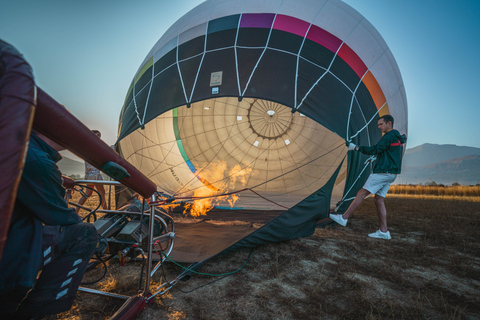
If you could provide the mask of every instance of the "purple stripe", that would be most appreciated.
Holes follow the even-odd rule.
[[[268,14],[263,13],[261,14],[243,14],[241,18],[240,27],[241,28],[271,28],[275,15],[273,14],[268,13]]]
[[[310,26],[310,23],[294,17],[280,14],[278,14],[275,19],[275,14],[271,13],[250,13],[241,15],[240,28],[261,28],[270,29],[270,28],[287,32],[306,38],[317,43],[333,52],[336,52],[342,43],[342,40],[325,30],[315,25]],[[338,55],[355,71],[357,75],[361,78],[367,69],[364,63],[352,49],[345,44],[344,45]],[[216,20],[220,21],[221,19],[226,20],[227,16]],[[274,19],[276,20],[273,26],[272,26]]]
[[[305,21],[290,16],[282,15],[277,15],[273,29],[281,30],[287,32],[295,34],[304,37],[307,31],[310,24]]]

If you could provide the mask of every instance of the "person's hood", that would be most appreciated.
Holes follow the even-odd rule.
[[[394,134],[397,139],[403,144],[406,142],[407,138],[405,134],[401,135],[397,130],[394,129],[389,132],[389,133]]]

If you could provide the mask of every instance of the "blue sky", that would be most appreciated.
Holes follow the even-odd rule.
[[[0,3],[0,38],[14,45],[26,58],[33,68],[37,84],[70,110],[78,118],[90,128],[101,130],[105,141],[109,144],[115,143],[119,115],[127,90],[134,75],[147,53],[166,30],[179,18],[202,1],[198,0],[183,0],[105,1],[17,0]],[[480,105],[477,98],[480,72],[480,1],[472,0],[451,1],[417,0],[344,0],[371,22],[385,39],[397,61],[404,81],[409,111],[409,134],[408,149],[425,143],[446,144],[480,147]]]

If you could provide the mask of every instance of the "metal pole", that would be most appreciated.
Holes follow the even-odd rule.
[[[95,294],[101,295],[109,297],[118,298],[123,300],[127,300],[132,297],[118,294],[105,292],[94,289],[82,287],[80,287],[79,286],[78,291]]]
[[[151,277],[152,260],[153,242],[154,233],[155,211],[155,206],[154,202],[156,201],[155,193],[151,198],[150,210],[149,229],[148,239],[147,254],[147,267],[145,279],[145,283],[144,294],[148,294],[149,292],[150,281]]]
[[[111,210],[111,191],[112,185],[109,185],[108,190],[109,188],[108,193],[108,210]],[[111,178],[110,179],[111,181]]]

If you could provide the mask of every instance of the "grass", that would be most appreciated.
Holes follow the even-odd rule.
[[[445,195],[437,196],[439,195],[419,194],[415,195],[405,194],[392,194],[387,196],[390,198],[408,199],[427,200],[444,200],[448,201],[467,202],[480,202],[480,197],[474,196],[476,197],[470,196],[459,196]]]
[[[392,185],[389,190],[389,194],[423,195],[443,196],[464,197],[480,197],[480,185],[470,186],[464,186],[460,185],[456,186],[449,186],[439,185],[433,186],[411,185]]]
[[[480,319],[480,214],[479,202],[447,199],[443,196],[426,198],[393,195],[386,198],[389,228],[393,239],[389,241],[370,239],[366,235],[378,228],[373,199],[369,197],[350,220],[346,228],[333,225],[315,231],[312,236],[284,242],[265,245],[256,249],[247,265],[239,273],[219,279],[214,277],[197,275],[185,282],[178,283],[177,288],[158,298],[139,315],[138,319],[429,319]],[[123,304],[120,300],[79,293],[74,308],[68,312],[46,319],[107,319]],[[123,267],[113,259],[109,264],[107,277],[100,283],[90,286],[128,295],[136,295],[141,264],[132,262]],[[246,249],[212,259],[200,271],[208,273],[222,273],[234,270],[242,265],[251,251]],[[165,274],[158,272],[152,279],[156,285],[179,274],[182,269],[171,263],[166,263]],[[96,270],[86,275],[86,280],[95,278],[102,270]]]

